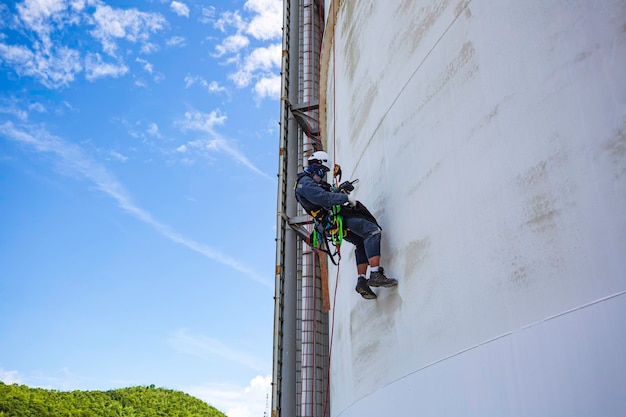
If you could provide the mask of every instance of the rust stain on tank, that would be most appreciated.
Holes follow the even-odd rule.
[[[610,155],[612,159],[615,163],[622,161],[626,155],[626,133],[623,129],[619,129],[611,140],[606,144],[606,148]]]
[[[371,84],[363,96],[360,96],[360,91],[356,91],[352,101],[353,105],[359,109],[353,113],[352,122],[353,129],[350,139],[351,143],[357,141],[360,137],[361,131],[367,119],[370,115],[373,104],[377,96],[378,90],[376,84]]]
[[[410,13],[414,15],[415,22],[408,27],[412,29],[404,34],[403,39],[400,40],[401,44],[407,43],[411,45],[411,49],[413,50],[417,49],[425,35],[434,25],[449,5],[450,1],[446,0],[432,3],[430,7],[421,7],[419,10],[415,11],[415,0],[405,0],[398,9],[401,13],[405,14]]]
[[[462,46],[456,58],[451,62],[447,66],[445,72],[444,83],[448,81],[465,65],[471,60],[475,53],[474,47],[471,41],[466,41]]]
[[[381,320],[382,309],[377,306],[377,301],[369,301],[359,298],[358,302],[352,310],[350,316],[350,342],[351,352],[354,364],[371,363],[376,362],[380,363],[386,344],[393,343],[394,339],[392,335],[395,327],[395,321],[392,316],[388,316]],[[353,369],[353,376],[356,381],[363,381],[372,380],[377,381],[385,378],[384,372],[373,376],[370,368],[357,365]],[[364,332],[377,335],[373,338],[366,338],[362,336]],[[377,317],[377,320],[372,320],[372,317]]]
[[[446,81],[459,71],[459,69],[465,65],[471,60],[475,53],[474,47],[471,41],[466,41],[463,45],[455,61],[448,65],[448,76],[446,79]]]
[[[466,18],[471,18],[472,14],[470,9],[468,7],[471,1],[472,0],[462,0],[456,5],[455,10],[455,17],[457,17],[464,13]]]
[[[544,160],[531,167],[525,174],[518,177],[518,185],[527,193],[526,206],[528,214],[525,224],[537,233],[548,233],[549,237],[558,227],[557,218],[560,212],[555,207],[555,199],[550,190],[548,170],[548,163]]]
[[[534,230],[540,232],[544,232],[557,229],[556,217],[558,216],[558,210],[555,209],[554,204],[554,199],[546,194],[540,194],[531,198],[529,206],[531,211],[529,220],[525,223],[528,225]]]
[[[401,16],[409,15],[413,16],[413,22],[408,26],[411,30],[407,31],[399,40],[399,44],[409,44],[413,51],[418,48],[422,40],[440,18],[447,9],[450,4],[449,0],[435,2],[431,2],[430,6],[416,9],[414,0],[404,0],[397,9],[397,14]],[[462,0],[455,6],[454,17],[456,18],[465,12],[466,18],[470,18],[472,14],[468,6],[471,0]]]
[[[342,28],[341,36],[345,43],[346,71],[349,79],[353,80],[357,68],[360,62],[360,48],[363,46],[357,41],[362,38],[361,32],[368,29],[363,23],[373,12],[373,2],[364,1],[349,1],[342,4],[343,20],[344,24]]]
[[[410,194],[417,192],[418,189],[427,181],[428,181],[433,174],[435,172],[440,168],[442,161],[440,160],[413,186],[411,188],[409,191]]]
[[[539,183],[547,179],[547,165],[546,161],[542,161],[534,166],[530,168],[528,172],[525,175],[518,177],[518,183],[523,186],[528,187]]]
[[[490,113],[486,116],[485,120],[488,124],[489,123],[491,122],[493,118],[497,116],[499,112],[499,108],[500,104],[497,104]]]
[[[405,252],[405,258],[406,260],[404,276],[405,280],[410,280],[414,274],[425,261],[428,258],[430,245],[430,238],[427,237],[420,240],[414,240],[407,245]]]
[[[471,41],[467,41],[462,46],[457,55],[446,67],[440,75],[431,85],[428,92],[424,96],[422,103],[419,107],[420,110],[446,86],[446,84],[456,76],[462,68],[470,62],[475,54],[475,49]]]
[[[525,266],[520,266],[512,272],[511,277],[511,281],[516,284],[520,285],[525,282],[527,272]]]
[[[614,178],[621,178],[626,172],[626,129],[623,127],[618,129],[614,136],[604,145],[606,151],[611,162],[615,167],[617,171]]]

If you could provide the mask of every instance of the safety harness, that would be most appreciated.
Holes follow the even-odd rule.
[[[348,229],[344,229],[340,205],[334,206],[329,210],[319,206],[311,207],[310,203],[303,201],[295,190],[301,178],[307,175],[306,173],[301,173],[295,182],[294,187],[294,193],[298,202],[314,220],[315,227],[313,229],[307,240],[309,245],[328,254],[333,264],[337,265],[340,258],[340,248],[344,237],[348,234]],[[321,186],[331,192],[331,185],[323,182]]]

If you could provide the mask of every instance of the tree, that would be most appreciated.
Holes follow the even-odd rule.
[[[170,417],[227,417],[222,412],[198,399],[182,392],[161,388],[157,388],[152,384],[146,387],[132,387],[106,391],[75,391],[67,392],[34,388],[16,384],[8,385],[0,382],[0,417],[23,417],[27,416],[40,417],[137,417],[141,416]]]

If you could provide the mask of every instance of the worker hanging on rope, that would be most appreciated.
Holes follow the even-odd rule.
[[[354,189],[353,182],[346,181],[338,187],[334,187],[325,181],[327,172],[331,170],[330,160],[328,154],[322,151],[316,151],[308,159],[308,166],[298,176],[295,186],[296,198],[305,210],[315,219],[316,229],[326,233],[320,239],[329,237],[335,245],[340,245],[343,238],[354,245],[358,276],[355,290],[365,299],[375,299],[376,295],[369,287],[392,287],[397,285],[397,280],[385,276],[383,268],[380,264],[380,256],[381,228],[374,217],[363,204],[355,200],[349,193]],[[369,280],[365,277],[369,266],[370,272]]]

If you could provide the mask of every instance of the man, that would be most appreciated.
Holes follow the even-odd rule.
[[[369,287],[392,287],[397,285],[397,280],[385,276],[383,268],[380,264],[380,252],[381,230],[375,219],[364,206],[346,193],[334,192],[330,184],[325,181],[326,173],[331,170],[330,160],[328,154],[322,151],[316,151],[308,159],[308,166],[298,176],[295,189],[296,198],[303,208],[319,222],[328,222],[329,216],[333,206],[340,205],[344,229],[348,231],[344,238],[355,246],[355,253],[358,278],[355,290],[365,299],[375,299],[376,295]],[[366,276],[368,265],[370,269],[370,277],[368,281]]]

